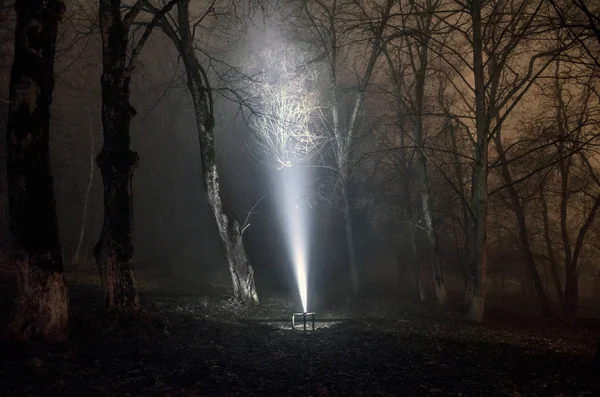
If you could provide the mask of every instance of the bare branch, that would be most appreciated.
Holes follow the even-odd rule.
[[[144,45],[150,36],[154,28],[169,11],[176,5],[179,0],[170,0],[165,6],[156,13],[154,15],[150,23],[147,25],[143,34],[136,44],[131,54],[128,67],[130,71],[135,67],[135,63]],[[135,5],[141,4],[146,2],[146,0],[139,0]]]

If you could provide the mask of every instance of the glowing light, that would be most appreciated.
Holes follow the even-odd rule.
[[[319,69],[312,66],[311,62],[305,61],[302,52],[293,48],[267,46],[261,56],[268,72],[264,76],[264,81],[255,87],[260,109],[250,120],[249,124],[253,132],[254,147],[269,154],[270,161],[275,161],[278,169],[276,176],[276,188],[279,194],[278,201],[280,212],[281,226],[285,232],[289,258],[292,265],[304,313],[308,308],[309,253],[308,240],[308,222],[310,205],[307,198],[310,167],[296,167],[297,164],[310,164],[312,158],[319,155],[319,149],[329,142],[325,127],[323,110],[319,105],[319,93],[317,87]]]
[[[266,64],[266,69],[269,71],[256,89],[256,96],[258,100],[258,111],[248,121],[252,130],[253,150],[257,150],[260,158],[264,158],[261,152],[266,151],[270,159],[275,161],[279,170],[292,167],[294,164],[305,163],[318,154],[320,149],[329,142],[329,136],[323,127],[325,118],[324,111],[319,104],[319,93],[315,87],[318,80],[318,68],[313,67],[310,62],[305,62],[303,52],[290,48],[273,48],[269,45],[261,54],[261,58]]]
[[[286,235],[287,245],[302,306],[304,312],[308,312],[308,248],[307,244],[308,236],[308,219],[310,215],[308,211],[310,207],[307,202],[307,194],[308,168],[301,168],[293,167],[281,170],[277,173],[279,177],[277,183],[282,186],[280,198],[282,226]]]
[[[303,309],[304,312],[307,312],[307,292],[308,287],[307,282],[307,275],[306,260],[304,252],[305,247],[301,246],[297,246],[293,248],[294,254],[294,264],[297,282]]]

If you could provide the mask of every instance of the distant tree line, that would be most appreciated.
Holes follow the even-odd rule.
[[[429,274],[438,303],[446,303],[445,274],[458,274],[463,278],[470,319],[481,323],[490,281],[511,274],[536,295],[542,315],[549,316],[554,313],[549,296],[551,289],[563,315],[575,316],[578,303],[578,281],[583,271],[590,275],[597,264],[582,265],[581,252],[595,252],[592,240],[599,187],[595,181],[598,168],[594,147],[598,132],[598,4],[584,1],[460,1],[428,0],[391,2],[322,1],[296,1],[282,18],[290,38],[287,45],[301,52],[294,78],[318,75],[305,85],[318,88],[314,103],[305,110],[322,121],[317,128],[312,120],[305,127],[320,144],[304,163],[322,169],[323,178],[314,182],[320,197],[340,209],[345,223],[350,280],[358,293],[361,267],[366,271],[369,264],[359,265],[357,235],[384,248],[383,241],[399,246],[398,274],[413,273],[419,298],[427,299],[421,274]],[[281,127],[264,121],[254,123],[257,147],[277,158],[288,141],[281,139]],[[273,106],[272,86],[263,95],[262,114],[254,114],[259,120],[275,120],[286,111]],[[500,261],[502,250],[517,253],[507,264]],[[360,232],[352,225],[362,219],[369,219]],[[577,177],[570,170],[579,163]]]

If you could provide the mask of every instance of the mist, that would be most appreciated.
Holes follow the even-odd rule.
[[[0,0],[0,317],[9,353],[6,370],[15,372],[0,383],[18,395],[29,381],[42,394],[53,388],[74,392],[77,379],[102,395],[166,392],[177,395],[286,394],[333,395],[482,393],[535,394],[551,391],[594,394],[599,361],[600,265],[600,161],[596,148],[600,135],[600,7],[591,0],[514,0],[324,1],[186,0],[121,2]],[[131,375],[131,363],[144,361],[138,378],[117,379],[109,366]],[[90,384],[95,361],[104,386]],[[17,375],[14,362],[25,362],[26,371]],[[90,350],[89,357],[79,355],[78,344]],[[102,362],[104,343],[111,358]],[[56,353],[54,346],[63,346],[69,353]],[[398,387],[386,374],[402,380]]]

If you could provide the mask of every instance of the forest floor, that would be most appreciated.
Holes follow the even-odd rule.
[[[146,315],[143,321],[117,323],[101,314],[98,285],[70,280],[71,337],[69,342],[56,346],[28,343],[0,342],[0,395],[60,396],[176,396],[285,396],[426,396],[433,395],[478,396],[504,395],[513,396],[600,396],[600,368],[592,364],[595,342],[600,335],[600,323],[590,320],[571,324],[519,318],[491,307],[484,325],[466,323],[460,309],[451,307],[440,313],[433,307],[379,300],[364,300],[340,306],[319,304],[317,330],[304,332],[290,329],[290,315],[293,306],[288,299],[266,297],[258,308],[246,309],[236,305],[216,290],[202,295],[176,294],[153,288],[142,288],[141,299]],[[14,294],[14,286],[5,278],[0,278],[0,326],[5,327]]]

